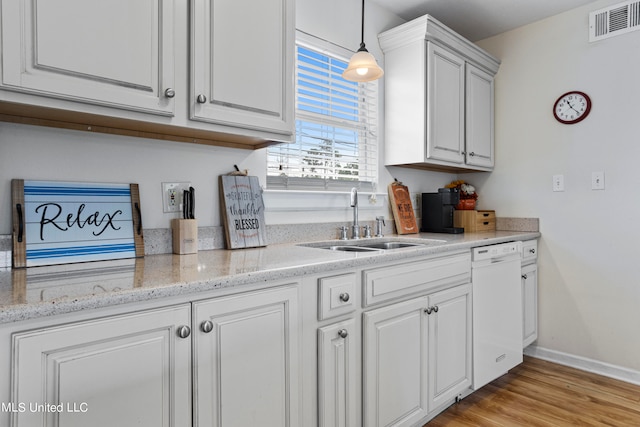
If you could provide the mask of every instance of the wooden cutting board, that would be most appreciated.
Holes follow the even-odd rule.
[[[388,187],[389,199],[392,210],[397,231],[398,234],[414,234],[419,232],[414,212],[411,201],[411,197],[407,187],[398,182],[393,182]]]

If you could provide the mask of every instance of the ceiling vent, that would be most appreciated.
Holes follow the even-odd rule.
[[[640,1],[636,0],[621,3],[589,13],[589,41],[592,42],[615,36],[621,35],[633,31],[640,30]]]

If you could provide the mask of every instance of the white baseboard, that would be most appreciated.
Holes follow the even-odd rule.
[[[524,349],[524,354],[533,357],[545,360],[578,369],[623,381],[637,385],[640,385],[640,371],[637,371],[587,358],[544,348],[532,345]]]

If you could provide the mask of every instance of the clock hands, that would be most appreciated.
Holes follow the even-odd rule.
[[[574,108],[568,100],[565,101],[568,106],[578,114],[580,114],[580,112]]]

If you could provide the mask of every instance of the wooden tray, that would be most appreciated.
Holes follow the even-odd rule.
[[[138,184],[122,184],[44,181],[13,179],[12,186],[13,255],[12,263],[14,268],[140,257],[144,256],[144,245]]]

